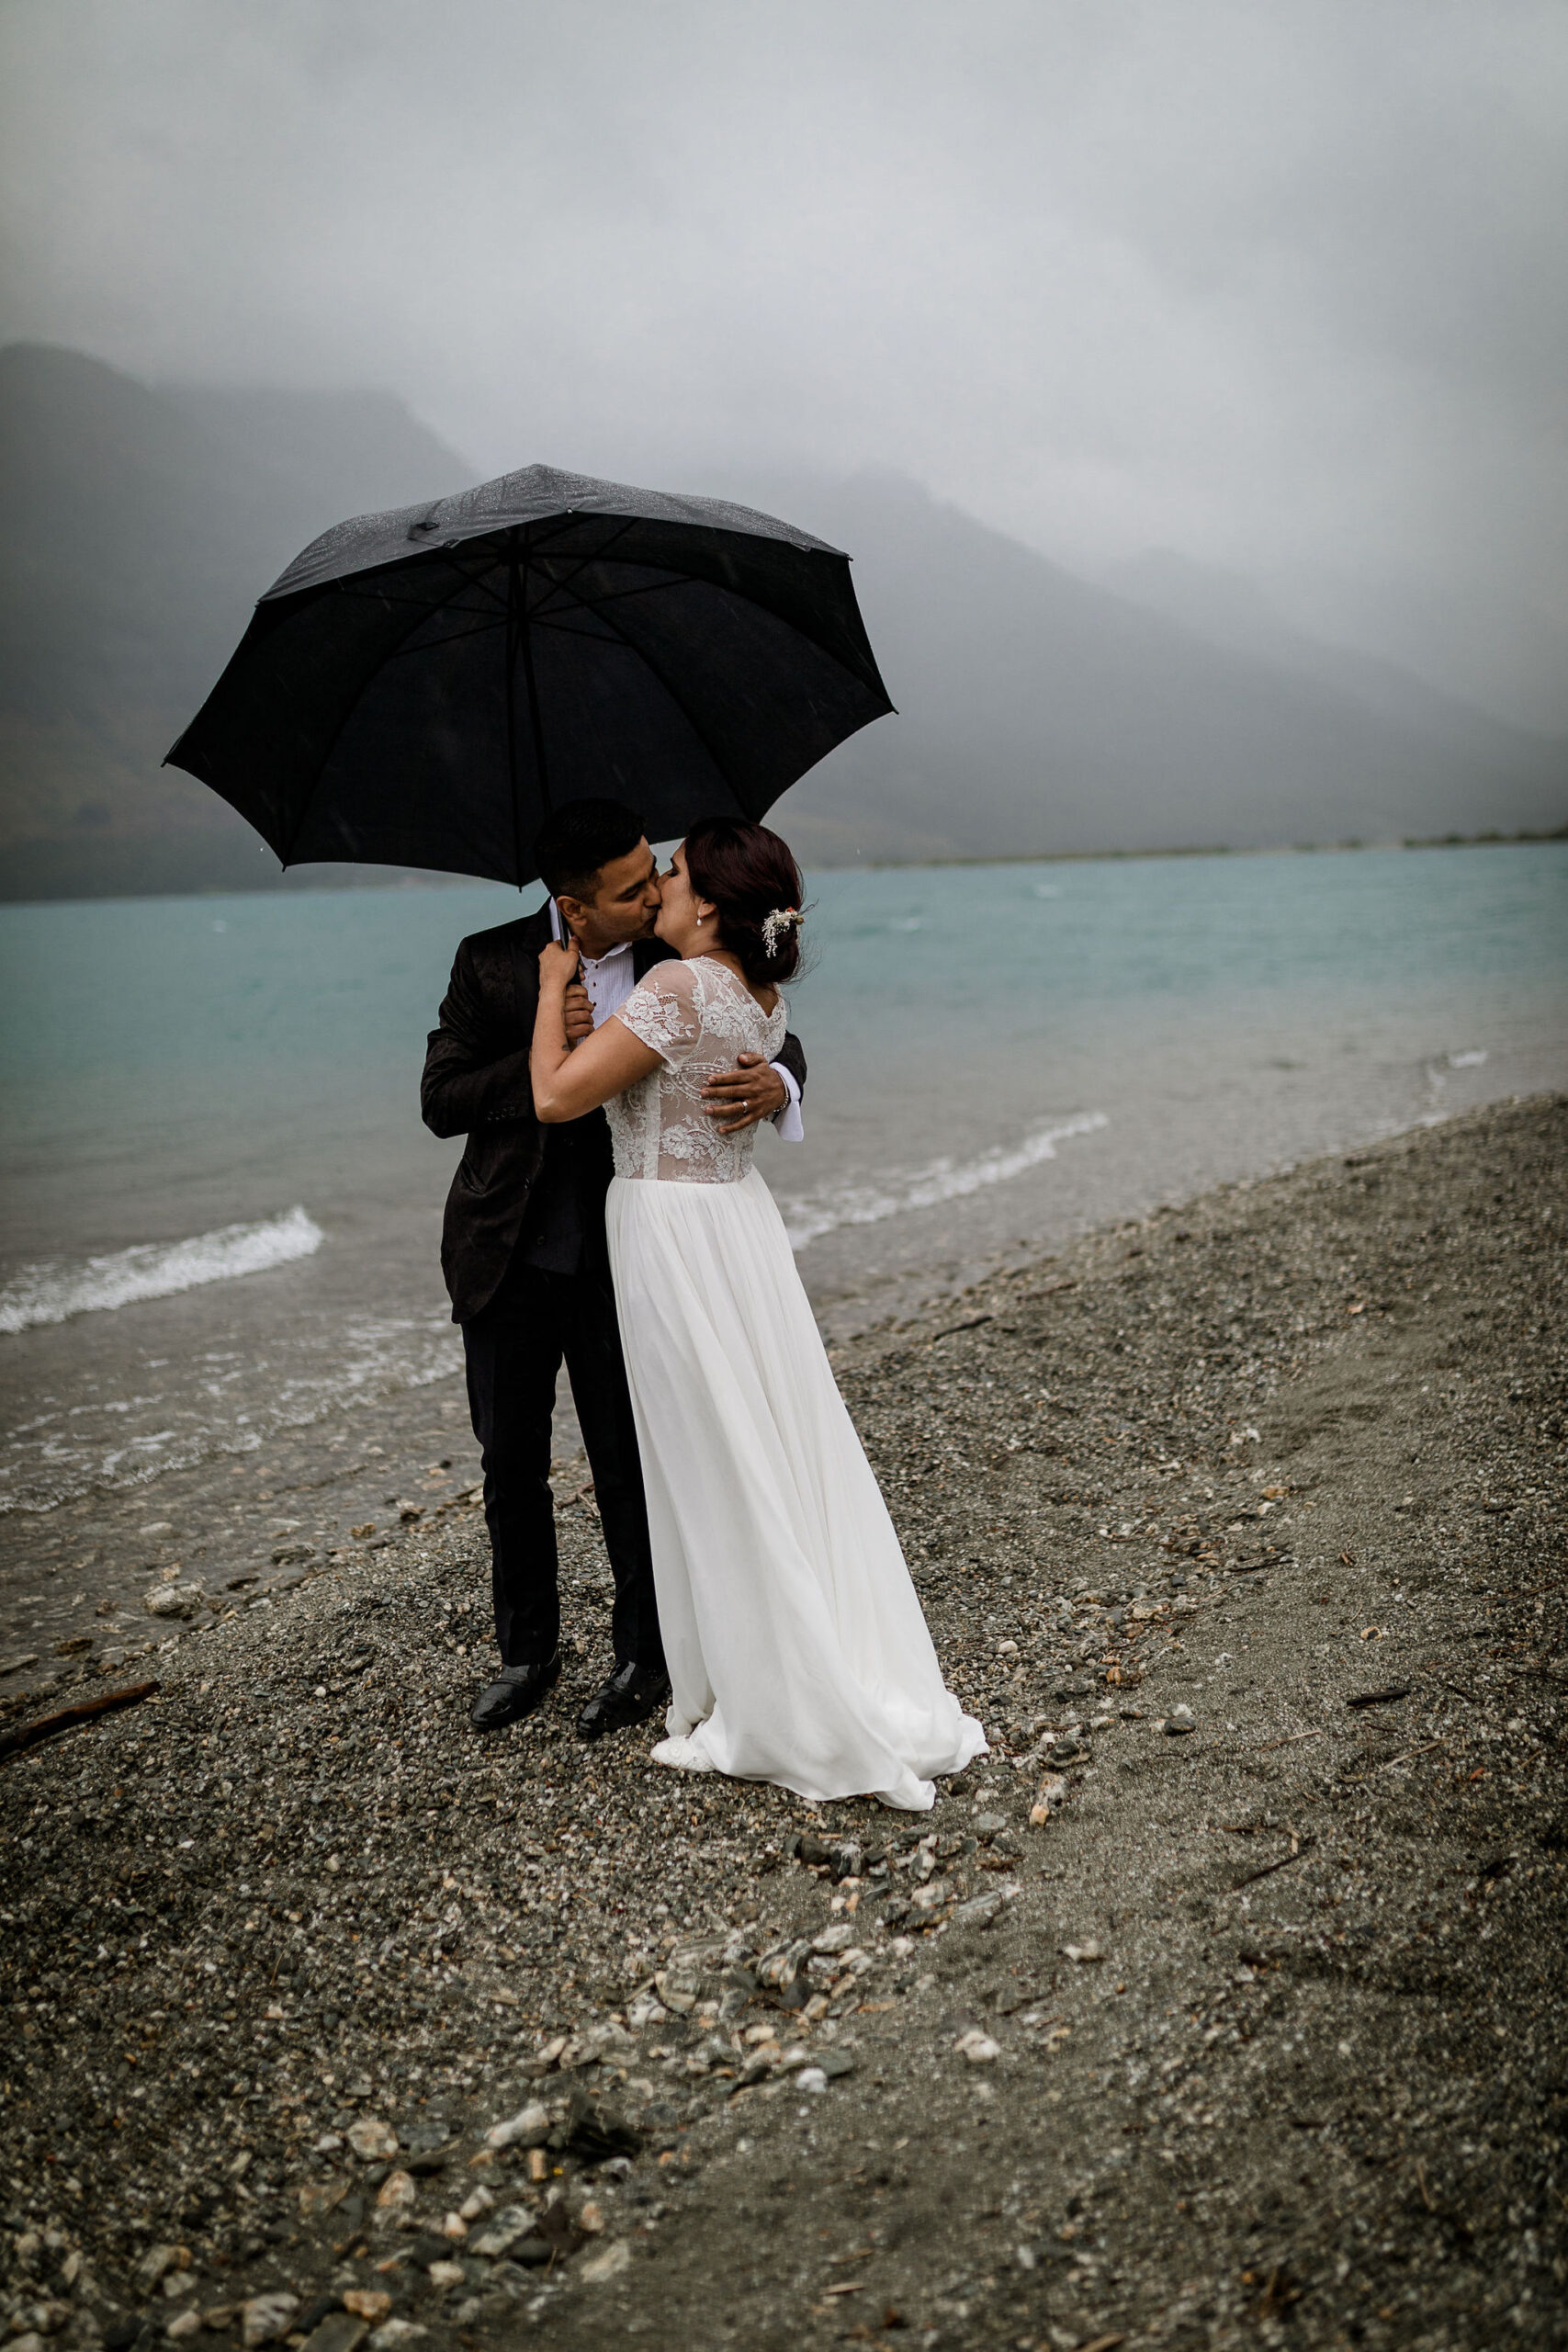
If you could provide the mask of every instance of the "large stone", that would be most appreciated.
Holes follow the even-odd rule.
[[[255,2348],[279,2339],[289,2331],[299,2300],[288,2292],[274,2291],[251,2298],[241,2306],[242,2340],[246,2352],[255,2352]]]
[[[387,2290],[350,2288],[344,2291],[342,2300],[346,2312],[373,2324],[384,2320],[391,2310],[391,2296]]]
[[[165,1584],[152,1589],[144,1596],[142,1604],[146,1612],[160,1620],[188,1621],[196,1616],[205,1605],[204,1595],[199,1585]]]
[[[513,2146],[527,2148],[542,2144],[550,2131],[550,2117],[543,2102],[535,2101],[530,2103],[515,2115],[492,2126],[486,2134],[486,2144],[492,2149],[502,2150]]]
[[[599,2163],[616,2156],[634,2156],[641,2150],[642,2134],[614,2111],[594,2103],[581,2089],[573,2091],[565,2125],[565,2145],[574,2154],[590,2163]]]
[[[347,2179],[329,2179],[322,2181],[310,2181],[299,2185],[298,2195],[301,2217],[307,2219],[314,2218],[332,2211],[343,2201],[351,2185]]]
[[[468,2252],[491,2259],[503,2258],[534,2226],[534,2216],[530,2209],[507,2205],[485,2222],[483,2228],[468,2241]]]
[[[782,1993],[793,1985],[801,1966],[811,1949],[811,1939],[793,1939],[769,1951],[758,1962],[757,1974],[761,1986]]]
[[[385,2120],[373,2116],[361,2117],[348,2128],[346,2138],[355,2154],[365,2160],[388,2159],[397,2154],[400,2143],[397,2133]]]
[[[848,1922],[840,1922],[827,1928],[814,1937],[811,1945],[812,1953],[819,1955],[831,1955],[843,1951],[854,1942],[855,1928]]]
[[[304,2352],[358,2352],[368,2332],[367,2322],[345,2311],[337,2311],[326,2314],[306,2339]]]
[[[972,2029],[959,2036],[954,2045],[958,2052],[972,2064],[982,2064],[993,2063],[1000,2056],[1000,2046],[994,2039],[976,2029]]]
[[[190,2253],[184,2245],[159,2242],[149,2248],[136,2267],[135,2279],[144,2293],[151,2293],[159,2289],[167,2275],[177,2270],[187,2270],[191,2264]]]
[[[691,2011],[701,1993],[703,1979],[695,1970],[671,1967],[656,1973],[655,1984],[660,1999],[667,2009],[683,2015]]]
[[[631,2267],[632,2254],[629,2241],[621,2238],[580,2262],[575,2275],[586,2283],[597,2285],[606,2283],[625,2274]]]

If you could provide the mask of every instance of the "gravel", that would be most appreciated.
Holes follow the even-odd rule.
[[[570,1665],[544,1713],[484,1744],[465,1721],[489,1665],[483,1524],[450,1490],[379,1550],[319,1554],[224,1617],[149,1619],[157,1694],[0,1766],[6,2042],[0,2207],[12,2351],[182,2341],[378,2352],[540,2337],[582,2348],[638,2332],[695,2346],[874,2341],[959,2346],[1560,2345],[1568,2260],[1564,2063],[1563,1231],[1568,1103],[1508,1104],[1123,1226],[837,1350],[838,1374],[895,1512],[950,1678],[994,1747],[922,1819],[652,1770],[642,1735],[581,1749],[570,1724],[608,1658],[608,1575],[589,1508],[561,1509]]]

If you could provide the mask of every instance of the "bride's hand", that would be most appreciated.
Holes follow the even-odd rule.
[[[581,956],[575,944],[566,945],[552,942],[546,944],[539,954],[539,974],[541,991],[563,992],[577,976]]]

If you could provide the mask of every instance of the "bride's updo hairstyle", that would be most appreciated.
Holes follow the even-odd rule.
[[[800,918],[804,891],[799,867],[786,843],[768,828],[748,820],[715,819],[700,821],[685,835],[686,871],[694,892],[716,907],[723,945],[739,959],[747,980],[754,986],[779,985],[795,977],[801,963]]]

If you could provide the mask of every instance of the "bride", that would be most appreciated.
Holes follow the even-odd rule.
[[[572,1120],[604,1103],[615,1150],[605,1218],[621,1334],[642,1460],[658,1603],[673,1696],[657,1763],[773,1782],[813,1800],[874,1794],[889,1805],[919,1812],[934,1804],[933,1775],[955,1772],[984,1749],[984,1734],[946,1689],[890,1518],[834,1381],[777,1207],[752,1159],[754,1129],[723,1134],[702,1103],[703,1083],[748,1050],[772,1059],[786,1026],[779,986],[798,969],[801,877],[788,846],[766,827],[714,820],[694,826],[664,876],[657,933],[681,958],[658,964],[594,1034],[569,1049],[563,1001],[578,963],[574,948],[545,947],[530,1067],[536,1115],[546,1124]]]

